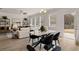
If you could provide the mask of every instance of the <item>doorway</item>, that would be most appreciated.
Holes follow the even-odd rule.
[[[75,39],[75,35],[74,22],[74,16],[71,14],[65,14],[64,17],[64,37],[70,39]]]

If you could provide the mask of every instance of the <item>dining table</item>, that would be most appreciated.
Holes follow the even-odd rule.
[[[39,36],[39,42],[43,36],[44,38],[44,36],[49,34],[49,33],[54,35],[59,32],[53,31],[48,31],[40,32],[40,31],[36,34],[33,35]],[[38,45],[36,41],[34,44],[35,46],[33,47],[36,47]],[[41,43],[40,45],[40,50],[41,48]]]

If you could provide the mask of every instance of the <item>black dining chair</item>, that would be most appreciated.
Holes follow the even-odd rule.
[[[55,43],[55,45],[57,45],[57,41],[60,46],[59,38],[60,32],[57,33],[52,37],[52,39]]]
[[[59,46],[57,46],[51,50],[49,50],[49,47],[45,45],[44,48],[46,51],[61,51],[61,47]],[[26,47],[28,51],[36,51],[35,48],[30,45],[27,45]],[[51,48],[54,46],[53,44]]]
[[[36,51],[35,48],[30,45],[27,45],[26,47],[28,51]],[[45,45],[44,48],[44,49],[48,51],[49,49],[49,47]],[[56,49],[52,50],[52,51],[56,51],[54,50]]]
[[[38,39],[39,42],[39,37],[41,37],[30,33],[29,36],[29,43],[32,39],[32,46],[33,44],[35,39]]]
[[[41,49],[42,44],[44,44],[44,47],[43,48],[47,51],[49,51],[52,47],[53,49],[51,50],[54,51],[61,51],[61,47],[58,46],[56,46],[56,43],[55,41],[55,45],[51,43],[53,42],[51,41],[54,41],[56,39],[58,42],[59,43],[58,37],[59,37],[60,32],[56,33],[55,35],[53,34],[47,35],[43,35],[39,41],[35,42],[35,45],[34,46],[30,46],[29,50],[36,51],[34,50],[36,46],[37,47],[40,43],[40,51]],[[54,46],[55,46],[57,47],[53,48]]]
[[[42,38],[37,42],[35,42],[36,44],[35,43],[34,48],[40,44],[40,51],[41,49],[42,44],[47,45],[53,44],[52,43],[52,38],[53,34],[49,35],[40,37]]]

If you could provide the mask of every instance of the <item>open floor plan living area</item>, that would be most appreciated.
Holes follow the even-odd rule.
[[[79,51],[79,8],[0,8],[0,51]]]

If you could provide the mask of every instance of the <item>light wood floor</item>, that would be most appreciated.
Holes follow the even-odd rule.
[[[27,51],[26,47],[27,45],[28,44],[32,44],[28,42],[28,38],[20,39],[13,39],[7,38],[4,34],[3,38],[1,35],[0,38],[0,51]],[[76,46],[75,41],[76,40],[68,39],[60,39],[60,45],[62,49],[62,51],[78,51],[79,50],[79,46]],[[39,51],[39,46],[35,49],[38,51]],[[44,51],[43,47],[42,50],[43,51]]]

